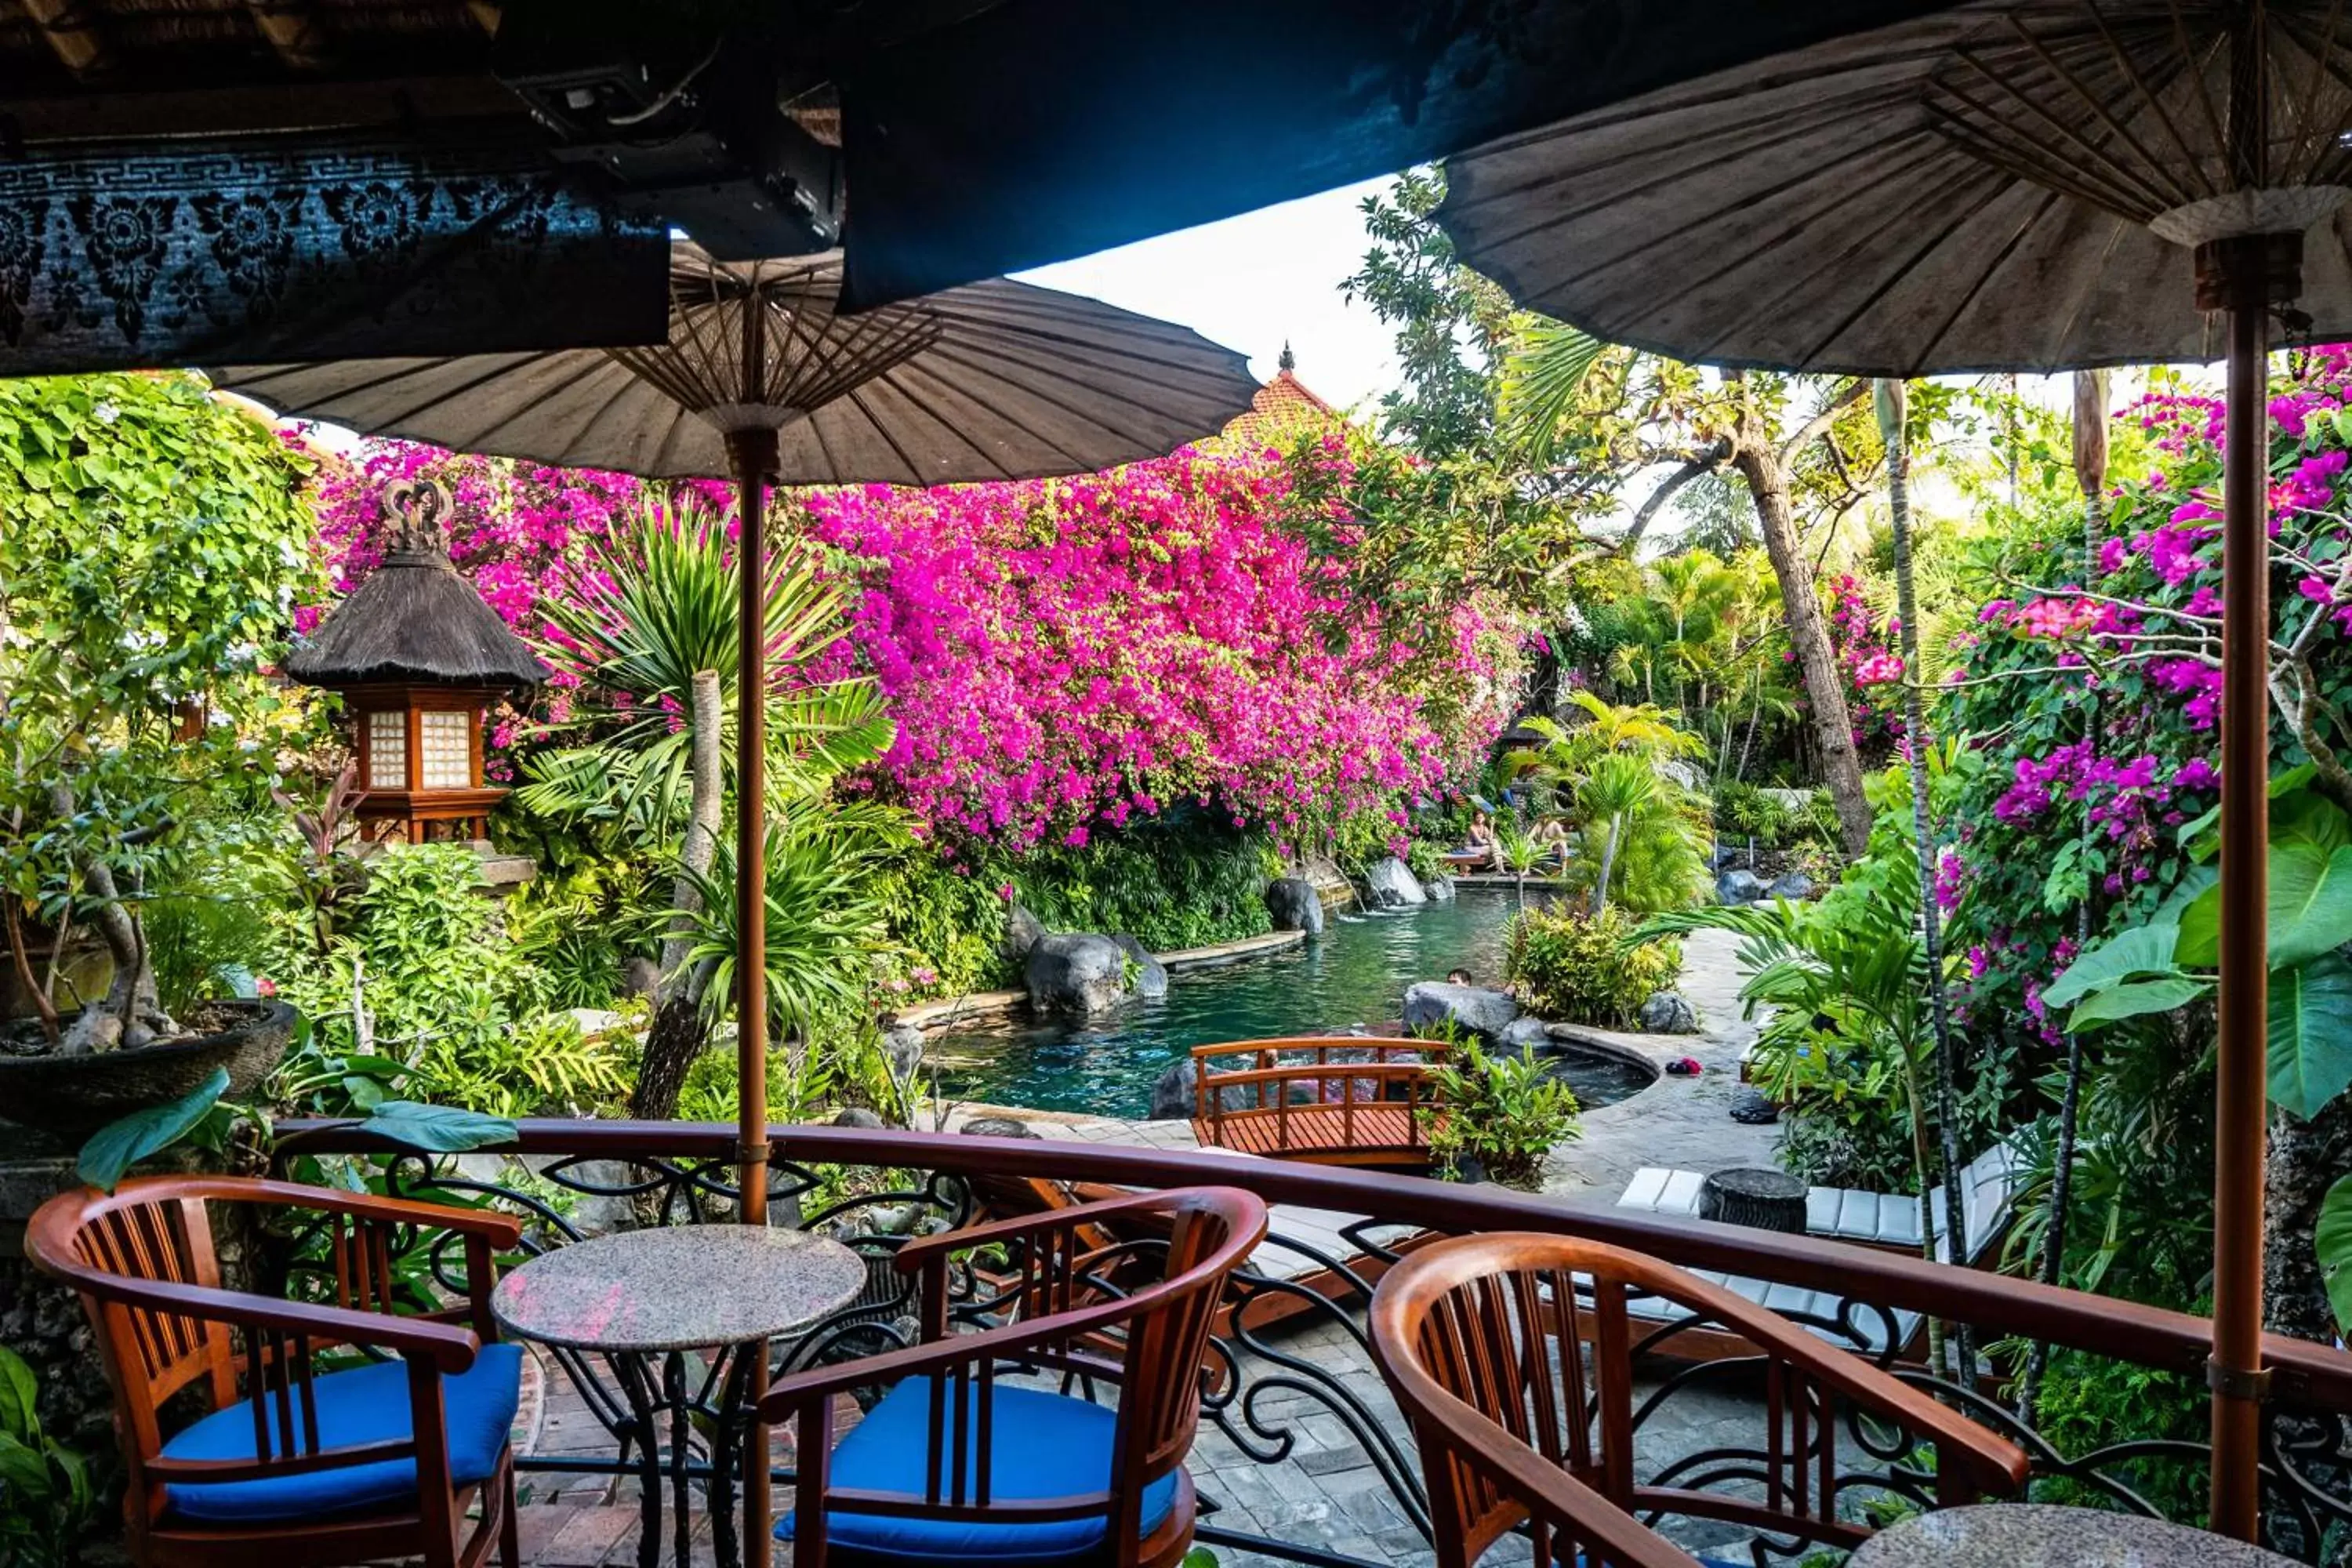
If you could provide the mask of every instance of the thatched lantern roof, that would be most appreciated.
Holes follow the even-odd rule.
[[[454,566],[442,540],[441,520],[448,503],[437,484],[393,486],[385,500],[402,520],[393,547],[380,565],[303,640],[284,664],[288,676],[307,685],[334,689],[388,684],[435,685],[513,690],[538,686],[551,673]]]

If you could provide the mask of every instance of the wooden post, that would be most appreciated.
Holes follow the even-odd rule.
[[[764,485],[777,460],[778,438],[773,427],[730,428],[724,437],[739,485],[739,653],[736,895],[738,900],[737,1012],[739,1073],[739,1172],[741,1223],[759,1226],[767,1224],[767,1003],[764,918]],[[766,1568],[770,1556],[770,1450],[766,1425],[753,1419],[744,1445],[744,1560],[746,1568]],[[756,1409],[768,1386],[765,1346],[747,1346],[742,1353],[751,1357],[746,1408]]]

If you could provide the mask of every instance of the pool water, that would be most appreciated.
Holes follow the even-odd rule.
[[[1478,891],[1412,910],[1333,914],[1320,940],[1229,962],[1174,970],[1165,998],[1132,1001],[1117,1011],[1085,1021],[1035,1022],[1024,1010],[931,1031],[929,1049],[949,1099],[1139,1120],[1148,1114],[1153,1083],[1193,1046],[1235,1040],[1346,1031],[1397,1020],[1406,986],[1463,967],[1478,985],[1500,984],[1506,924],[1518,905],[1515,894]],[[1577,1052],[1563,1058],[1563,1073],[1587,1108],[1622,1100],[1653,1081],[1649,1072],[1601,1052]]]

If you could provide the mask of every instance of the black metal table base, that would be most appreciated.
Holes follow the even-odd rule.
[[[698,1380],[689,1375],[688,1351],[673,1351],[656,1355],[612,1352],[606,1358],[623,1389],[630,1411],[626,1430],[620,1433],[625,1455],[634,1447],[641,1490],[638,1568],[658,1568],[662,1554],[665,1489],[668,1491],[675,1565],[690,1568],[693,1523],[690,1486],[697,1415],[708,1417],[706,1489],[717,1568],[740,1568],[741,1558],[736,1513],[736,1473],[751,1416],[744,1399],[754,1358],[765,1346],[756,1345],[720,1349]]]

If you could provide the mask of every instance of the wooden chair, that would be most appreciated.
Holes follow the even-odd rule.
[[[1267,1215],[1260,1199],[1238,1189],[1206,1187],[1140,1194],[920,1238],[899,1250],[898,1268],[919,1277],[924,1341],[900,1352],[782,1377],[759,1406],[764,1421],[798,1421],[795,1506],[776,1529],[793,1546],[794,1568],[824,1568],[829,1561],[903,1568],[982,1562],[1160,1568],[1181,1562],[1192,1541],[1196,1497],[1182,1465],[1197,1423],[1210,1329],[1226,1277],[1264,1237]],[[978,1247],[1004,1250],[1006,1287],[987,1303],[976,1332],[950,1331],[950,1261]],[[1066,1393],[1001,1383],[1000,1363],[1062,1375],[1061,1388],[1098,1379],[1118,1387],[1116,1409]],[[856,1389],[888,1388],[834,1450],[830,1448],[834,1400]],[[1150,1222],[1165,1238],[1119,1244],[1109,1256],[1084,1240],[1088,1230],[1123,1232]],[[1131,1289],[1108,1279],[1143,1249],[1160,1258],[1157,1279]]]
[[[1650,1257],[1596,1243],[1542,1234],[1496,1233],[1435,1243],[1399,1263],[1380,1284],[1369,1317],[1375,1356],[1411,1424],[1422,1454],[1440,1568],[1466,1568],[1506,1533],[1528,1526],[1537,1563],[1582,1562],[1593,1568],[1694,1568],[1698,1561],[1636,1521],[1636,1511],[1716,1519],[1772,1535],[1851,1549],[1872,1531],[1837,1515],[1841,1405],[1853,1405],[1934,1447],[1937,1500],[1948,1507],[2024,1484],[2026,1454],[1914,1388],[1726,1290]],[[1765,1393],[1765,1439],[1753,1458],[1716,1466],[1756,1479],[1759,1497],[1635,1482],[1629,1298],[1665,1298],[1717,1320],[1757,1348]],[[1580,1346],[1592,1343],[1590,1372]]]
[[[276,1182],[222,1177],[162,1177],[126,1182],[110,1196],[90,1190],[58,1194],[35,1214],[26,1237],[31,1261],[79,1292],[112,1388],[127,1485],[124,1503],[129,1552],[140,1568],[313,1568],[413,1555],[431,1568],[478,1568],[495,1544],[506,1568],[519,1563],[509,1434],[520,1394],[520,1349],[499,1342],[488,1303],[498,1252],[519,1244],[520,1225],[504,1215]],[[316,1215],[334,1281],[334,1305],[281,1300],[223,1289],[208,1203]],[[467,1295],[448,1310],[394,1316],[400,1290],[392,1258],[418,1228],[452,1233],[463,1242]],[[316,1370],[320,1352],[350,1346],[386,1352],[392,1358],[331,1373]],[[197,1418],[166,1436],[164,1411],[177,1412],[196,1400]]]

